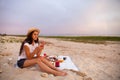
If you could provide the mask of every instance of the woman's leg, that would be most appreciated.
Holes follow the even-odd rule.
[[[50,63],[46,58],[42,57],[40,57],[41,61],[47,65],[51,68],[55,70],[62,71],[60,70]]]
[[[62,70],[61,70],[57,68],[49,62],[46,58],[42,57],[40,57],[41,61],[51,68],[57,71],[59,71],[66,74],[67,76],[67,73]]]
[[[57,68],[50,63],[46,58],[42,57],[40,57],[41,61],[47,65],[51,68],[56,70]]]
[[[63,72],[57,71],[53,69],[52,69],[45,64],[38,58],[35,59],[27,60],[24,62],[24,67],[26,67],[36,64],[38,64],[41,69],[42,70],[48,73],[54,74],[56,76],[63,76],[67,75]]]
[[[24,63],[23,67],[27,67],[32,66],[36,64],[37,64],[37,63],[36,59],[32,59],[28,60],[26,59]]]

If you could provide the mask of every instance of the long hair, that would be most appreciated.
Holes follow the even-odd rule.
[[[32,35],[34,31],[32,31],[28,36],[27,34],[27,38],[22,42],[19,53],[20,56],[23,50],[24,44],[27,43],[32,44],[33,39],[32,36]],[[34,40],[35,43],[39,43],[39,39],[37,37],[37,40]]]

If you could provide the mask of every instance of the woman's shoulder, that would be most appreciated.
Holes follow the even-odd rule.
[[[32,45],[27,42],[26,41],[24,45],[31,46],[29,45]],[[35,43],[35,46],[38,46],[38,43]]]
[[[30,44],[28,42],[25,42],[24,46],[25,45],[29,46]]]

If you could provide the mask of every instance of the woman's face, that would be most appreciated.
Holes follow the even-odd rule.
[[[39,33],[36,31],[34,31],[32,35],[33,40],[37,40],[38,38]]]

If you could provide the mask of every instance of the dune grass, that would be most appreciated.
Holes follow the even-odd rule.
[[[110,36],[45,36],[43,37],[50,38],[55,38],[64,40],[69,41],[80,42],[89,43],[93,43],[98,44],[105,43],[107,41],[120,41],[120,37]]]
[[[120,37],[112,36],[40,36],[38,37],[49,38],[54,38],[67,41],[81,42],[88,43],[92,43],[99,44],[103,44],[109,41],[115,41],[120,42]],[[9,39],[9,41],[7,39],[7,42],[21,42],[23,40],[14,38],[13,39]],[[25,35],[7,35],[9,36],[22,37],[22,38],[27,36]],[[1,38],[0,42],[6,41],[4,39],[4,38]]]

